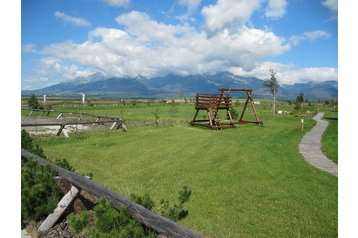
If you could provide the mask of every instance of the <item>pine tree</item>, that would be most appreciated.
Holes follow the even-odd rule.
[[[37,98],[34,94],[31,94],[27,101],[28,105],[30,109],[36,109],[40,108],[40,105]]]

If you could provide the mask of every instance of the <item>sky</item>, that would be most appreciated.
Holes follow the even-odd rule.
[[[289,84],[312,81],[318,82],[338,79],[338,0],[167,0],[163,1],[146,0],[21,0],[21,89],[34,89],[46,87],[60,82],[90,75],[98,71],[107,76],[130,77],[143,76],[149,78],[166,75],[170,73],[182,75],[210,73],[228,71],[241,76],[253,76],[263,79],[269,78],[269,70],[274,69],[281,84]]]

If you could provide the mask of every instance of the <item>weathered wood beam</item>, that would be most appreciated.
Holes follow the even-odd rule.
[[[70,171],[64,169],[42,158],[27,151],[22,149],[21,152],[21,158],[31,158],[43,165],[47,165],[59,173],[59,175],[66,179],[75,186],[88,192],[99,198],[103,198],[113,203],[114,208],[119,209],[123,205],[128,205],[129,215],[140,223],[145,225],[151,229],[155,231],[168,237],[198,238],[202,236],[181,225],[176,223],[169,219],[156,214],[147,209],[142,206],[135,203],[125,198],[90,180],[80,175]]]
[[[72,186],[70,190],[61,200],[58,204],[53,213],[50,214],[40,226],[38,230],[39,230],[40,233],[42,233],[46,232],[52,228],[52,227],[57,221],[71,203],[77,195],[79,192],[79,190],[74,186]]]
[[[63,113],[61,112],[56,119],[61,119],[59,118],[63,117]]]
[[[62,122],[44,123],[22,123],[21,126],[22,127],[42,126],[49,126],[64,125],[72,125],[87,124],[91,124],[98,123],[96,124],[111,123],[116,121],[114,120],[109,120],[107,121],[90,121],[72,122]]]

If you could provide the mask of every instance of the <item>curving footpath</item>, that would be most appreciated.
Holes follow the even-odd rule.
[[[301,141],[299,145],[299,151],[303,156],[306,161],[313,166],[323,171],[325,171],[335,176],[338,176],[338,165],[326,157],[321,150],[321,138],[323,133],[326,129],[328,125],[328,122],[321,119],[325,113],[322,112],[313,117],[313,118],[317,123],[309,132],[305,134]]]

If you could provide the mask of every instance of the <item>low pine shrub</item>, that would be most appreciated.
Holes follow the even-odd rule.
[[[62,195],[62,194],[54,179],[54,177],[58,174],[48,166],[39,165],[34,159],[28,159],[24,160],[21,160],[21,211],[22,221],[38,220],[38,219],[51,213],[56,207]],[[43,158],[47,159],[41,147],[34,143],[28,132],[21,130],[21,148],[26,150]],[[64,168],[73,171],[75,171],[66,160],[61,160],[54,162]]]
[[[87,218],[80,215],[69,215],[67,219],[71,229],[71,233],[78,234],[82,232],[86,237],[97,238],[110,238],[115,237],[124,238],[131,237],[135,238],[150,237],[156,237],[156,234],[153,232],[145,232],[144,228],[134,220],[128,217],[128,207],[122,205],[119,211],[113,208],[111,203],[102,199],[94,208],[94,224],[92,227],[88,227]]]
[[[187,186],[184,186],[182,190],[178,192],[180,193],[179,194],[177,202],[171,205],[169,203],[167,200],[163,199],[160,202],[159,210],[161,214],[162,215],[169,218],[174,221],[178,221],[185,218],[189,214],[188,210],[184,209],[184,204],[188,202],[192,192]]]
[[[94,209],[95,215],[95,225],[98,230],[102,232],[105,232],[110,230],[119,228],[120,221],[121,222],[126,223],[128,218],[123,216],[120,217],[120,213],[115,209],[111,206],[110,202],[103,200],[101,200],[97,206],[96,205]]]
[[[56,207],[59,200],[60,200],[61,192],[58,187],[53,178],[57,173],[47,166],[40,165],[35,161],[30,159],[22,163],[21,174],[21,210],[22,220],[37,220],[43,216],[50,214]]]
[[[179,191],[179,195],[177,201],[172,204],[167,200],[165,199],[161,199],[157,207],[154,201],[150,196],[149,194],[146,194],[142,196],[134,195],[136,194],[131,194],[131,199],[135,202],[145,207],[150,210],[155,210],[155,211],[163,216],[167,217],[174,221],[177,221],[185,218],[188,214],[188,210],[184,209],[184,204],[188,202],[192,192],[187,186],[184,186],[182,190]]]
[[[155,203],[153,199],[151,198],[149,194],[148,195],[147,193],[142,196],[138,196],[134,194],[132,194],[130,195],[131,199],[132,200],[138,204],[139,204],[150,210],[154,207]]]
[[[233,120],[238,119],[239,115],[238,111],[234,108],[231,108],[230,112],[232,117],[232,119],[235,119]]]
[[[46,157],[44,154],[42,149],[39,145],[35,144],[34,144],[33,140],[30,136],[28,132],[26,130],[22,129],[21,134],[21,148],[26,150],[43,158],[46,159]]]
[[[88,219],[89,215],[88,216],[88,211],[83,211],[79,214],[77,214],[71,213],[71,214],[67,216],[67,220],[69,227],[70,231],[74,234],[78,234],[86,227],[88,223]]]
[[[66,159],[61,159],[63,160],[58,159],[56,161],[55,159],[55,164],[69,171],[75,172],[75,170],[69,163]]]

